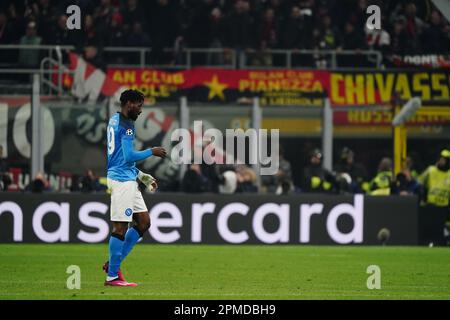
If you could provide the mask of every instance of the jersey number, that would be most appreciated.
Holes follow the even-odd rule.
[[[108,142],[108,154],[110,155],[114,152],[115,146],[115,138],[114,131],[113,127],[109,127],[108,132],[107,138]]]

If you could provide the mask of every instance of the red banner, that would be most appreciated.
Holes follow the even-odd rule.
[[[197,68],[180,71],[165,71],[153,69],[127,68],[109,68],[106,73],[94,67],[75,54],[70,54],[71,68],[75,73],[74,77],[65,76],[64,84],[71,89],[72,94],[79,99],[97,100],[101,97],[109,97],[120,91],[123,86],[138,89],[144,93],[149,103],[164,101],[177,101],[180,96],[187,96],[189,101],[213,103],[233,103],[244,104],[251,103],[253,97],[260,96],[261,105],[284,106],[322,106],[324,97],[329,96],[333,107],[378,104],[389,105],[394,96],[405,101],[413,97],[419,97],[423,100],[445,101],[450,99],[450,70],[418,71],[337,72],[314,70],[246,70]]]
[[[192,97],[195,101],[214,102],[245,102],[246,98],[250,99],[255,96],[260,96],[262,105],[322,105],[321,99],[328,90],[329,86],[329,73],[324,71],[273,70],[265,70],[261,71],[196,68],[182,71],[170,72],[148,69],[129,69],[109,68],[106,75],[118,84],[141,90],[149,98],[169,99],[175,95],[182,93]]]

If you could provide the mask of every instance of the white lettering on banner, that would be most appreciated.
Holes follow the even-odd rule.
[[[256,211],[253,218],[253,229],[257,238],[265,243],[287,243],[289,240],[289,205],[287,204],[266,203],[259,207]],[[264,227],[263,223],[265,218],[268,214],[272,214],[276,215],[279,221],[279,225],[278,230],[272,233],[267,232]]]
[[[68,202],[64,202],[60,204],[53,202],[44,202],[35,210],[32,221],[33,229],[35,233],[38,238],[45,242],[51,243],[59,241],[65,242],[69,242],[69,211],[70,207]],[[58,215],[60,222],[58,229],[52,232],[49,232],[44,229],[42,225],[42,221],[45,215],[49,213],[55,213]]]
[[[230,243],[241,243],[246,242],[249,238],[248,233],[245,231],[237,232],[233,232],[229,229],[228,224],[229,219],[232,214],[236,214],[247,215],[250,207],[243,203],[230,203],[225,205],[219,213],[217,219],[217,225],[218,231],[221,237],[226,241]]]
[[[332,239],[336,242],[341,244],[352,243],[361,243],[363,240],[363,220],[364,200],[364,196],[359,194],[354,196],[354,205],[348,204],[339,204],[334,207],[330,212],[327,218],[327,229],[328,233]],[[346,234],[339,231],[337,227],[337,221],[339,217],[344,214],[349,214],[353,219],[354,225],[352,231]]]
[[[208,226],[216,222],[216,229],[206,231],[217,233],[226,243],[240,244],[249,241],[252,234],[252,240],[270,244],[277,243],[289,243],[291,239],[291,213],[294,214],[289,203],[265,203],[250,206],[241,202],[226,203],[220,208],[216,202],[192,203],[190,209],[190,218],[186,212],[185,220],[176,202],[159,202],[150,209],[152,216],[152,225],[149,231],[150,236],[158,243],[172,243],[182,240],[182,242],[203,243],[202,233],[205,220],[209,219]],[[0,217],[5,213],[11,213],[13,217],[13,241],[22,242],[24,225],[23,211],[32,210],[31,215],[32,228],[37,238],[44,242],[67,242],[72,240],[90,243],[96,243],[106,241],[110,231],[107,214],[109,206],[101,201],[91,201],[83,203],[76,212],[70,212],[71,205],[67,202],[55,202],[49,201],[43,202],[35,208],[26,207],[26,202],[0,201]],[[298,239],[299,243],[311,243],[311,220],[314,215],[322,215],[319,221],[323,224],[321,230],[313,229],[320,233],[319,237],[324,240],[324,231],[335,244],[363,243],[364,219],[364,195],[355,195],[352,203],[340,203],[329,209],[329,213],[323,212],[325,205],[321,203],[302,204],[298,207],[299,211]],[[43,224],[46,215],[51,213],[56,214],[59,219],[56,230],[49,231],[44,229]],[[344,232],[338,228],[338,219],[347,214],[353,221],[352,230]],[[246,217],[245,223],[235,224],[237,229],[230,230],[229,221],[234,214]],[[76,217],[82,227],[71,234],[76,234],[76,239],[70,239],[70,224]],[[271,223],[272,228],[276,226],[275,230],[268,231],[264,223],[267,216],[273,214],[279,223]],[[190,235],[185,238],[181,239],[181,229],[190,225]],[[94,229],[91,233],[83,230],[83,226]],[[102,216],[93,217],[93,212],[99,212]],[[4,230],[5,224],[0,224],[0,230]],[[210,234],[209,239],[215,239]]]
[[[90,233],[83,230],[80,230],[77,235],[78,239],[82,240],[84,242],[93,243],[102,242],[108,237],[109,233],[109,226],[107,222],[103,219],[90,216],[90,212],[98,212],[104,215],[108,212],[109,207],[105,204],[100,202],[90,202],[83,204],[79,211],[79,219],[82,224],[88,227],[95,228],[99,230],[94,233]]]
[[[191,241],[194,242],[201,242],[202,234],[202,219],[205,214],[211,214],[214,212],[216,205],[213,203],[210,202],[202,204],[196,203],[192,204],[192,208],[191,231]]]
[[[2,103],[0,103],[0,144],[3,148],[3,157],[8,157],[8,143],[7,145],[8,139],[8,104]]]
[[[25,103],[17,112],[15,116],[13,127],[13,140],[14,144],[18,151],[23,157],[30,158],[31,152],[31,145],[27,137],[27,124],[31,119],[31,107],[30,103]],[[53,116],[47,107],[42,107],[42,111],[43,121],[45,127],[44,134],[44,155],[46,155],[51,149],[53,145],[55,137],[55,126]]]
[[[13,217],[13,240],[17,242],[22,242],[23,240],[23,213],[20,207],[15,203],[11,201],[6,201],[1,203],[0,204],[0,217],[3,213],[7,212],[11,213]]]
[[[316,204],[309,205],[311,204],[302,204],[300,207],[300,242],[303,243],[309,243],[310,241],[310,224],[311,216],[315,214],[321,214],[323,210],[323,204],[316,203]]]
[[[180,211],[177,206],[171,203],[167,202],[163,202],[156,205],[151,209],[151,213],[152,225],[149,230],[150,234],[157,242],[166,243],[171,243],[176,241],[180,238],[180,234],[177,230],[173,230],[169,232],[162,232],[160,228],[176,227],[178,228],[182,227],[182,216]],[[172,217],[168,218],[160,218],[161,213],[167,213]]]

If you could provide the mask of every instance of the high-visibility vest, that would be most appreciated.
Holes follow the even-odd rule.
[[[449,202],[450,194],[450,170],[444,171],[439,170],[436,166],[431,166],[419,177],[419,181],[426,187],[427,191],[427,203],[437,206],[443,207],[448,206]]]
[[[377,174],[370,184],[370,189],[369,194],[372,195],[390,195],[390,186],[392,179],[392,172],[390,171],[382,171]]]

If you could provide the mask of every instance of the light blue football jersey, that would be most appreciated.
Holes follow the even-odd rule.
[[[152,155],[152,153],[150,149],[138,152],[134,150],[133,144],[135,137],[135,129],[133,121],[124,117],[119,111],[110,118],[107,128],[107,154],[108,158],[107,177],[113,180],[120,181],[135,181],[138,174],[138,170],[136,167],[136,161],[142,160]]]

